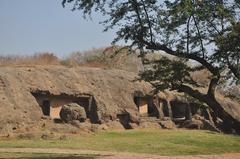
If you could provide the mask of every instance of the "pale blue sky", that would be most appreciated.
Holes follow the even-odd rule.
[[[93,16],[93,20],[84,20],[80,12],[77,11],[73,12],[69,8],[62,8],[61,1],[63,0],[0,0],[0,55],[4,55],[15,54],[13,55],[33,54],[37,52],[53,52],[61,58],[74,51],[81,51],[93,48],[94,47],[96,48],[110,45],[111,42],[114,37],[114,32],[102,32],[103,28],[98,22],[101,21],[102,16]]]

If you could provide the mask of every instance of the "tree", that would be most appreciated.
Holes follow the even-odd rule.
[[[223,67],[223,65],[227,65],[228,67],[237,79],[238,84],[239,83],[240,75],[240,24],[239,22],[229,28],[229,32],[227,34],[218,36],[216,41],[217,49],[215,54],[214,57],[217,61],[216,62],[221,64],[222,66],[220,67]]]
[[[218,124],[217,119],[219,118],[223,120],[223,125],[240,132],[240,122],[223,109],[222,105],[215,99],[215,92],[220,80],[224,79],[223,74],[224,70],[228,70],[227,77],[232,77],[236,80],[239,80],[239,36],[240,0],[234,0],[165,0],[164,2],[159,0],[123,0],[119,1],[113,0],[63,0],[62,4],[73,3],[73,10],[81,10],[85,16],[90,15],[93,11],[97,11],[103,14],[107,19],[102,23],[105,27],[105,32],[113,28],[117,28],[116,37],[112,42],[116,42],[120,40],[131,41],[133,46],[137,46],[141,51],[141,57],[145,58],[146,50],[165,51],[166,53],[180,58],[182,60],[173,62],[163,58],[157,61],[151,62],[152,68],[142,73],[142,77],[153,84],[157,90],[167,89],[173,89],[180,92],[184,92],[193,97],[207,104],[213,111],[212,115],[216,124]],[[207,93],[203,93],[194,88],[199,85],[192,80],[189,72],[202,69],[206,69],[211,73],[211,77]],[[192,60],[198,63],[197,67],[191,68],[186,65],[187,60]],[[160,76],[164,74],[167,76]]]

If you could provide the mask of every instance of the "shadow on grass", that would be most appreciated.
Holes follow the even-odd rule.
[[[24,154],[22,155],[17,155],[14,157],[11,156],[2,158],[1,156],[0,159],[96,159],[96,156],[86,155],[82,156],[84,155],[67,155],[51,154],[33,154],[25,156]]]

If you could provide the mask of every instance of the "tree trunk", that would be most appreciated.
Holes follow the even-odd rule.
[[[213,125],[214,123],[214,121],[212,115],[213,111],[212,113],[208,107],[206,110],[209,120]]]
[[[240,122],[237,120],[227,112],[215,98],[215,94],[212,92],[213,93],[203,94],[196,90],[194,90],[190,87],[185,85],[180,85],[182,86],[178,86],[178,91],[187,93],[189,95],[207,104],[212,110],[212,114],[213,120],[216,126],[223,131],[229,133],[234,133],[232,132],[240,133]],[[223,120],[221,121],[223,122],[219,122],[219,119]]]
[[[156,95],[155,97],[154,95],[154,100],[153,101],[156,108],[158,112],[158,116],[156,116],[160,119],[163,119],[164,115],[163,110],[163,105],[160,101],[159,97]]]
[[[197,90],[195,90],[188,86],[183,84],[181,85],[174,86],[174,88],[172,88],[181,92],[184,92],[193,97],[205,103],[211,108],[213,113],[212,114],[213,120],[217,126],[221,129],[226,132],[231,132],[235,131],[240,134],[240,121],[236,120],[233,116],[223,109],[223,108],[220,103],[216,100],[215,95],[215,91],[219,81],[220,77],[220,68],[216,67],[211,63],[209,63],[206,59],[202,58],[195,54],[187,54],[183,52],[175,51],[171,49],[165,45],[163,45],[156,43],[151,43],[142,39],[139,39],[142,43],[146,45],[146,49],[154,50],[159,51],[159,50],[164,51],[168,54],[178,57],[183,58],[190,59],[198,62],[212,73],[213,77],[210,82],[208,89],[208,93],[206,94],[201,93]],[[220,125],[218,119],[219,118],[223,121]]]
[[[219,128],[225,132],[229,133],[233,133],[235,132],[240,133],[240,122],[237,120],[230,114],[225,110],[224,109],[218,101],[214,98],[210,96],[207,100],[206,102],[213,111],[213,119],[216,124]],[[219,123],[220,122],[216,119],[219,118],[223,121]]]

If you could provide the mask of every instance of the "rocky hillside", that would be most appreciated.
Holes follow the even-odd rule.
[[[43,115],[40,107],[33,95],[35,93],[41,92],[53,96],[62,96],[77,97],[85,95],[93,96],[97,106],[96,110],[99,120],[108,120],[113,118],[120,113],[130,111],[137,111],[137,108],[134,102],[133,97],[135,92],[141,92],[144,94],[150,93],[151,89],[150,85],[144,82],[135,81],[136,77],[136,74],[120,70],[109,70],[98,68],[94,68],[80,67],[70,68],[59,66],[44,67],[42,66],[36,66],[34,67],[0,67],[0,113],[1,111],[0,120],[0,131],[2,130],[9,129],[14,130],[28,125],[28,123],[32,123],[40,121]]]
[[[93,97],[96,108],[96,122],[101,123],[111,120],[115,120],[118,115],[130,114],[137,118],[139,114],[133,99],[135,94],[140,92],[142,96],[149,95],[152,89],[149,83],[136,81],[137,74],[144,68],[137,54],[131,52],[127,47],[123,48],[114,46],[103,50],[97,54],[87,56],[88,60],[83,63],[76,61],[74,65],[67,65],[68,67],[60,65],[61,61],[56,65],[33,65],[29,66],[20,64],[11,66],[8,65],[0,67],[0,113],[0,132],[17,131],[25,131],[33,128],[40,129],[46,125],[41,108],[34,95],[56,96],[62,98],[70,97],[75,99],[84,96]],[[240,122],[240,104],[234,95],[239,94],[239,88],[230,92],[229,98],[224,96],[223,94],[217,93],[217,99],[228,113]],[[192,75],[194,80],[198,81],[201,85],[201,90],[205,92],[208,85],[208,72],[205,71],[201,72],[196,72]],[[160,92],[160,97],[169,103],[176,100],[182,100],[178,97],[185,96],[172,91]],[[53,129],[60,126],[60,129],[70,129],[68,125],[53,125]],[[149,58],[160,58],[161,54],[151,54]]]

